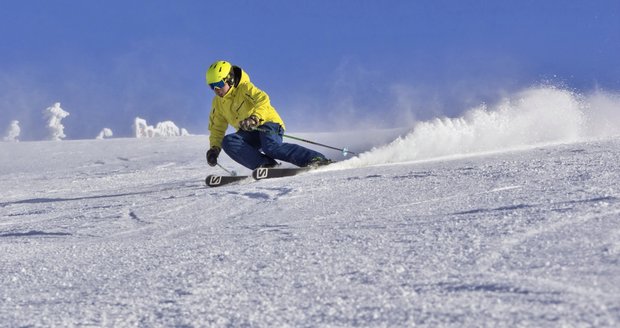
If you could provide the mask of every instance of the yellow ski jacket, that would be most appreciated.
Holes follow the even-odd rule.
[[[253,115],[259,119],[259,125],[270,122],[276,123],[281,125],[284,130],[284,123],[275,109],[270,102],[269,96],[250,82],[249,76],[240,67],[232,66],[235,73],[235,83],[224,97],[216,96],[213,98],[209,124],[210,138],[210,147],[216,146],[221,148],[221,144],[229,124],[239,131],[239,122]]]

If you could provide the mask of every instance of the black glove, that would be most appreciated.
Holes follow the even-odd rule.
[[[240,127],[242,130],[249,131],[253,131],[259,124],[259,119],[255,116],[253,115],[239,122]]]
[[[217,165],[217,159],[221,150],[219,147],[213,146],[207,151],[206,156],[207,161],[210,166],[214,166]]]

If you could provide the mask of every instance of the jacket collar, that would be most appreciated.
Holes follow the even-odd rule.
[[[246,72],[239,68],[240,72],[239,83],[238,81],[237,85],[244,83],[250,82],[250,78],[248,74]],[[237,87],[233,85],[224,97],[221,97],[226,100],[234,98],[235,93],[236,95]]]
[[[230,86],[230,88],[228,92],[222,98],[226,100],[231,99],[233,98],[235,93],[236,93],[237,88],[234,86]]]

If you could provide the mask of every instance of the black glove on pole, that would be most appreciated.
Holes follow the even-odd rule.
[[[219,147],[213,146],[207,151],[206,156],[207,161],[210,166],[216,166],[217,164],[217,159],[221,150]]]

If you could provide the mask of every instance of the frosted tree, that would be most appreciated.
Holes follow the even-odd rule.
[[[64,133],[64,127],[61,122],[65,117],[69,116],[69,113],[65,111],[60,107],[60,103],[59,102],[43,111],[44,117],[47,121],[47,125],[49,133],[48,140],[61,140],[67,136]]]
[[[157,124],[155,129],[157,133],[158,136],[179,136],[180,134],[180,130],[173,121],[165,121]]]
[[[168,137],[175,136],[185,136],[190,135],[186,129],[180,129],[174,122],[170,121],[159,122],[155,127],[147,124],[146,120],[138,117],[136,117],[133,125],[134,133],[136,138]]]
[[[101,139],[108,138],[113,136],[113,134],[112,130],[108,128],[103,128],[96,138],[97,139]]]
[[[19,141],[18,138],[21,132],[20,126],[19,125],[19,121],[15,120],[13,120],[7,129],[5,137],[3,139],[4,141],[15,142]]]
[[[139,117],[136,117],[134,121],[134,125],[133,126],[134,130],[134,134],[136,138],[144,138],[153,137],[154,135],[154,130],[153,126],[148,126],[146,120]]]

